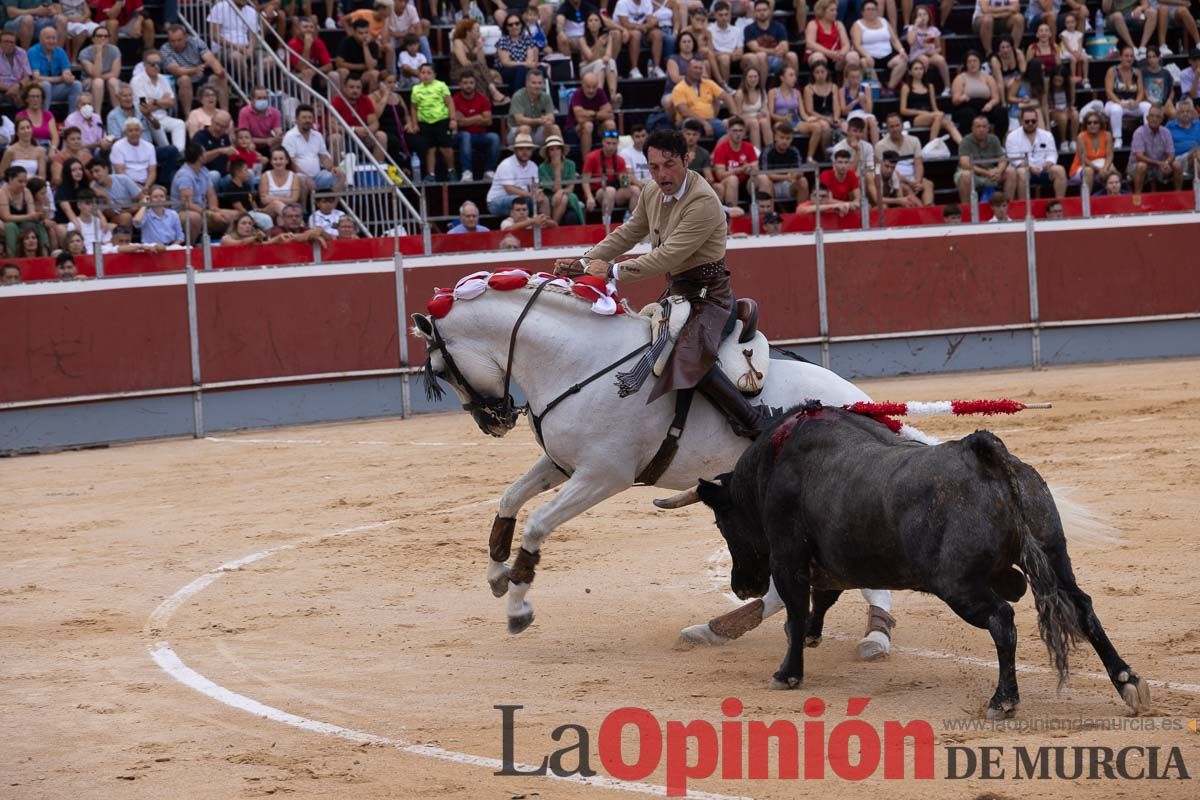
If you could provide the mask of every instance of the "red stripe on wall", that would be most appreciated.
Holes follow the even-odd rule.
[[[1200,261],[1200,224],[1116,228],[1112,230],[1038,232],[1036,243],[1040,318],[1045,321],[1109,318],[1195,312],[1200,311],[1200,282],[1196,268]]]
[[[186,290],[182,285],[6,298],[0,311],[0,402],[7,402],[185,386],[191,383]]]
[[[396,368],[399,364],[394,274],[387,272],[276,280],[225,282],[199,285],[197,298],[202,377],[206,382],[358,370]]]
[[[883,241],[826,243],[826,279],[831,336],[1022,323],[1029,321],[1028,277],[1023,232],[955,237],[941,236]]]

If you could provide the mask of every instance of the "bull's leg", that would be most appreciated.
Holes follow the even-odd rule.
[[[863,637],[857,645],[857,655],[861,660],[870,661],[886,657],[890,653],[891,641],[891,631],[895,624],[895,620],[891,615],[891,592],[886,590],[862,589],[862,595],[868,604],[867,627]]]
[[[806,647],[814,647],[820,644],[822,637],[825,614],[836,602],[841,594],[841,590],[814,590],[812,598],[812,610],[804,643]]]
[[[528,472],[508,487],[500,499],[498,513],[494,520],[489,542],[489,560],[487,572],[487,580],[495,597],[501,597],[508,591],[510,567],[505,563],[509,557],[516,524],[516,516],[523,505],[537,495],[552,488],[566,480],[566,476],[559,470],[548,456],[542,455]]]
[[[770,689],[794,689],[799,687],[803,680],[804,637],[799,633],[807,630],[808,623],[810,586],[807,568],[808,554],[803,548],[789,549],[779,554],[780,548],[774,546],[771,556],[771,570],[772,578],[787,611],[787,651],[779,670],[775,672],[770,685]]]
[[[534,578],[536,566],[540,559],[540,548],[545,539],[555,528],[604,500],[628,488],[629,482],[614,483],[612,477],[586,473],[580,470],[573,475],[556,495],[530,515],[523,532],[522,543],[511,569],[507,606],[509,632],[515,634],[524,631],[533,622],[533,608],[525,599]]]
[[[1017,637],[1012,606],[990,590],[967,595],[942,597],[957,615],[970,624],[989,631],[996,647],[999,665],[999,681],[996,691],[988,704],[987,717],[990,721],[1013,717],[1020,703],[1016,677],[1015,660]]]
[[[1070,598],[1076,609],[1079,626],[1099,656],[1110,679],[1126,704],[1136,713],[1145,713],[1151,711],[1149,684],[1133,671],[1118,653],[1110,641],[1093,609],[1091,598],[1078,586],[1063,542],[1061,546],[1045,548],[1046,555],[1055,571],[1060,589]]]

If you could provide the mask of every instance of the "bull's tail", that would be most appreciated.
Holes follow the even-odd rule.
[[[1038,618],[1039,634],[1046,646],[1059,677],[1059,689],[1063,686],[1069,674],[1069,652],[1083,636],[1074,602],[1059,584],[1057,573],[1045,548],[1047,543],[1033,533],[1029,524],[1024,491],[1016,471],[1017,461],[998,438],[986,431],[978,431],[970,437],[973,449],[987,465],[1002,474],[1008,484],[1016,508],[1017,534],[1019,541],[1019,564],[1027,577],[1034,596]]]

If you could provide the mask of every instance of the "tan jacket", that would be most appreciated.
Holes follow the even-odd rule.
[[[627,252],[650,234],[651,252],[619,264],[619,280],[635,281],[658,275],[678,274],[699,265],[722,260],[726,252],[727,224],[722,205],[711,185],[698,173],[689,170],[685,182],[684,193],[679,199],[664,203],[662,191],[654,181],[645,184],[636,209],[630,218],[591,250],[585,257],[609,262]]]

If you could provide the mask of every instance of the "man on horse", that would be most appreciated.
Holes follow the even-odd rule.
[[[752,404],[717,366],[718,349],[723,338],[733,330],[736,311],[725,262],[727,224],[722,205],[711,185],[688,167],[692,157],[680,132],[666,129],[650,135],[645,150],[652,181],[644,190],[640,201],[629,219],[580,259],[558,259],[555,271],[571,277],[587,273],[631,282],[665,274],[668,281],[666,295],[685,297],[691,304],[691,315],[681,330],[662,375],[647,400],[651,402],[669,391],[698,389],[729,419],[736,434],[754,439],[773,415],[769,408]],[[612,262],[650,235],[651,252],[616,264]]]

